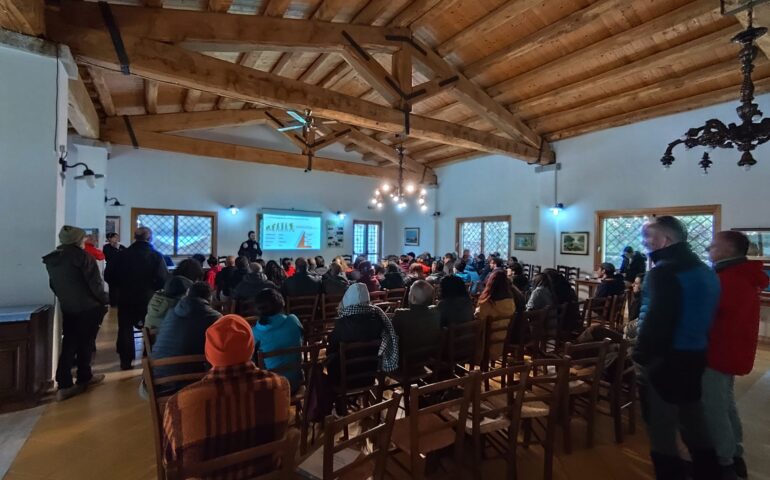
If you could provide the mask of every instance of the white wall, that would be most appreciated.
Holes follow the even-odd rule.
[[[536,252],[511,251],[522,260],[546,266],[565,264],[592,270],[596,241],[594,227],[595,211],[602,210],[712,204],[722,204],[722,228],[745,227],[770,227],[770,210],[766,206],[770,200],[770,148],[766,145],[754,151],[758,164],[748,173],[736,166],[740,154],[736,150],[712,151],[713,168],[708,176],[703,176],[697,166],[704,149],[685,150],[680,146],[674,153],[677,160],[669,170],[664,170],[659,161],[668,143],[691,127],[701,125],[706,119],[716,117],[728,122],[737,121],[734,102],[660,118],[589,134],[555,143],[553,147],[562,166],[558,174],[558,201],[565,204],[566,210],[555,219],[548,209],[555,203],[553,171],[536,174],[533,167],[507,157],[491,156],[447,166],[437,170],[439,184],[436,209],[440,211],[434,251],[440,253],[455,250],[455,218],[467,216],[512,215],[512,232],[538,232]],[[588,256],[554,255],[555,238],[559,231],[590,231],[592,254]],[[770,115],[770,94],[757,98],[761,110]],[[420,225],[425,231],[433,229],[433,220],[425,218]],[[400,226],[416,226],[413,219],[403,219]]]
[[[65,223],[89,229],[95,228],[99,229],[99,238],[94,240],[97,247],[101,248],[102,244],[106,242],[105,233],[105,224],[106,208],[104,200],[106,184],[108,150],[102,143],[74,137],[70,141],[68,159],[69,163],[83,162],[97,174],[104,175],[105,178],[96,179],[94,188],[89,187],[85,180],[76,180],[75,177],[82,174],[84,167],[78,167],[70,172],[65,183],[66,195]]]
[[[0,278],[0,306],[11,306],[53,303],[54,297],[49,288],[48,279],[41,257],[56,247],[58,229],[64,220],[64,197],[63,186],[60,180],[55,147],[58,115],[59,138],[65,142],[67,87],[63,66],[59,68],[57,78],[57,61],[52,58],[28,53],[0,46],[0,163],[0,206],[2,213],[0,224],[0,248],[5,254],[4,274]],[[58,110],[56,100],[57,80],[59,87],[59,99]]]
[[[346,214],[344,248],[324,248],[319,252],[328,259],[336,255],[352,253],[352,225],[354,220],[378,220],[383,222],[384,252],[395,251],[394,239],[396,230],[393,210],[378,211],[367,208],[371,193],[378,183],[376,179],[316,171],[306,173],[298,169],[140,149],[114,145],[108,164],[109,173],[106,183],[109,195],[117,197],[125,206],[119,209],[108,207],[106,215],[120,215],[122,224],[122,240],[124,244],[130,243],[130,227],[131,208],[153,208],[216,211],[218,215],[218,255],[235,254],[250,230],[254,230],[259,209],[270,208],[321,211],[324,215],[324,234],[326,219],[333,218],[338,209]],[[297,251],[284,252],[274,251],[264,254],[268,259],[282,256],[297,256]],[[232,203],[241,210],[233,217],[225,208]]]

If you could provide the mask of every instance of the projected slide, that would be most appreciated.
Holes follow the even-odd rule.
[[[313,216],[265,213],[262,217],[261,226],[261,246],[263,250],[319,250],[321,246],[321,216]]]

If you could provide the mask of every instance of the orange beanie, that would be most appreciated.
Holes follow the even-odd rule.
[[[255,344],[251,326],[241,316],[229,314],[220,318],[206,330],[205,356],[208,362],[215,367],[221,367],[245,363],[252,360]]]

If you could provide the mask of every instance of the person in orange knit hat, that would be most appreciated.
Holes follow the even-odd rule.
[[[290,403],[290,388],[287,379],[274,373],[257,368],[252,360],[255,346],[251,326],[240,315],[224,315],[206,330],[205,358],[213,367],[201,380],[184,388],[168,400],[164,415],[164,462],[178,464],[195,463],[281,439],[287,429]],[[277,467],[270,456],[242,465],[230,478],[244,479],[263,474]],[[218,419],[239,419],[234,422],[219,422]]]

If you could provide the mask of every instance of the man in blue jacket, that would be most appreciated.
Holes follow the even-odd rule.
[[[685,479],[685,465],[678,455],[677,438],[679,432],[690,452],[693,462],[693,479],[711,479],[719,471],[713,445],[708,436],[701,406],[701,380],[705,367],[709,332],[714,318],[719,297],[719,282],[715,273],[692,252],[688,244],[686,227],[676,218],[662,215],[645,224],[642,230],[643,242],[655,265],[645,277],[642,292],[642,304],[639,317],[639,335],[633,358],[640,366],[640,378],[642,411],[650,439],[651,455],[657,479]]]

